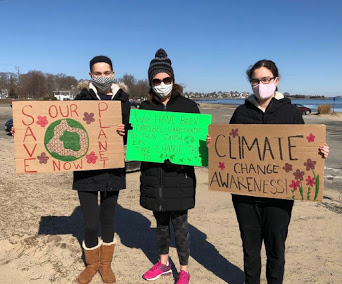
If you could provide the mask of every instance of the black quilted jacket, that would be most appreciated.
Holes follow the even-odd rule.
[[[171,211],[186,210],[195,207],[195,197],[196,179],[194,169],[194,167],[163,163],[157,163],[141,162],[141,183],[140,188],[141,194],[140,199],[140,203],[144,208],[156,211]],[[157,101],[150,102],[145,100],[141,105],[141,109],[148,110],[192,113],[200,113],[196,103],[189,99],[184,97],[177,92],[174,92],[166,106]]]

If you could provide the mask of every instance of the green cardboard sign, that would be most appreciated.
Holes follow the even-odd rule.
[[[162,163],[168,158],[172,163],[181,165],[204,166],[208,166],[208,150],[206,146],[206,137],[208,133],[208,125],[211,124],[211,115],[203,114],[195,114],[175,112],[157,111],[131,109],[130,122],[133,128],[132,130],[129,130],[128,137],[126,159],[130,160]]]

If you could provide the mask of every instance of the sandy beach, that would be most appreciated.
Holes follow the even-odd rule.
[[[13,138],[5,133],[3,129],[4,122],[11,117],[11,107],[0,104],[0,162],[1,166],[0,177],[0,283],[6,284],[19,283],[41,284],[52,283],[76,283],[76,278],[84,267],[81,245],[83,238],[83,223],[77,193],[71,189],[72,173],[21,175],[15,175]],[[312,283],[342,283],[342,171],[341,162],[342,116],[319,116],[314,114],[304,117],[306,124],[322,123],[327,125],[327,140],[331,153],[326,162],[324,199],[322,203],[295,201],[286,249],[285,284]],[[229,193],[209,191],[207,182],[208,168],[196,168],[197,182],[196,207],[189,211],[189,217],[191,240],[191,255],[189,265],[192,284],[243,283],[243,257],[238,225]],[[129,284],[148,283],[140,277],[158,259],[155,235],[155,223],[152,213],[139,205],[139,171],[131,171],[127,176],[127,188],[120,193],[116,217],[116,234],[117,242],[113,264],[118,284]],[[228,123],[235,107],[224,105],[200,104],[201,113],[213,114],[213,123]],[[170,253],[174,275],[162,278],[150,283],[167,284],[174,283],[177,278],[179,266],[176,250],[173,241]],[[262,283],[266,283],[265,276],[265,252],[262,248]],[[91,283],[103,283],[97,274]]]

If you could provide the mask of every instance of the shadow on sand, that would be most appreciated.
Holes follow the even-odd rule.
[[[150,228],[151,222],[141,214],[118,205],[116,210],[116,232],[120,237],[122,244],[128,247],[141,249],[152,264],[157,262],[159,257],[158,253],[155,233],[155,229]],[[244,279],[244,274],[242,270],[230,262],[220,254],[214,246],[206,240],[206,235],[195,227],[190,224],[189,225],[191,240],[191,257],[194,259],[205,268],[227,283],[237,284],[238,283],[243,283]],[[174,277],[177,278],[178,274],[176,267],[179,267],[177,258],[172,264],[172,268]],[[172,235],[171,246],[175,246],[173,233]],[[150,265],[146,264],[146,269],[148,269]]]
[[[150,260],[151,264],[146,264],[146,270],[153,263],[158,261],[158,256],[155,232],[155,228],[150,228],[151,224],[150,220],[141,214],[137,212],[124,208],[118,204],[116,209],[115,226],[115,231],[120,237],[121,243],[127,247],[141,249],[148,259]],[[206,235],[195,227],[189,224],[191,240],[191,257],[208,270],[227,283],[237,284],[238,283],[243,283],[244,277],[244,273],[238,267],[231,263],[217,251],[214,245],[213,245],[206,240]],[[81,248],[83,237],[83,216],[80,208],[78,205],[70,216],[42,216],[41,218],[38,235],[57,235],[70,234],[77,238]],[[171,262],[174,279],[178,277],[177,266],[178,268],[178,259]],[[175,246],[173,233],[172,235],[171,246]]]

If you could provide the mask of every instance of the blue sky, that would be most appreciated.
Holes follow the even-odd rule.
[[[34,69],[49,73],[63,73],[74,76],[78,79],[88,78],[89,61],[93,56],[101,54],[108,55],[112,59],[117,78],[126,73],[134,75],[138,79],[146,79],[149,63],[158,48],[163,47],[167,52],[173,63],[176,82],[186,84],[186,91],[208,92],[213,91],[251,91],[245,73],[246,69],[260,59],[271,59],[277,64],[281,77],[279,90],[291,94],[322,95],[331,96],[342,95],[342,0],[296,0],[266,1],[244,0],[235,1],[219,0],[196,1],[114,0],[92,1],[86,0],[0,0],[0,72],[15,72],[15,66],[19,66],[22,74]]]

